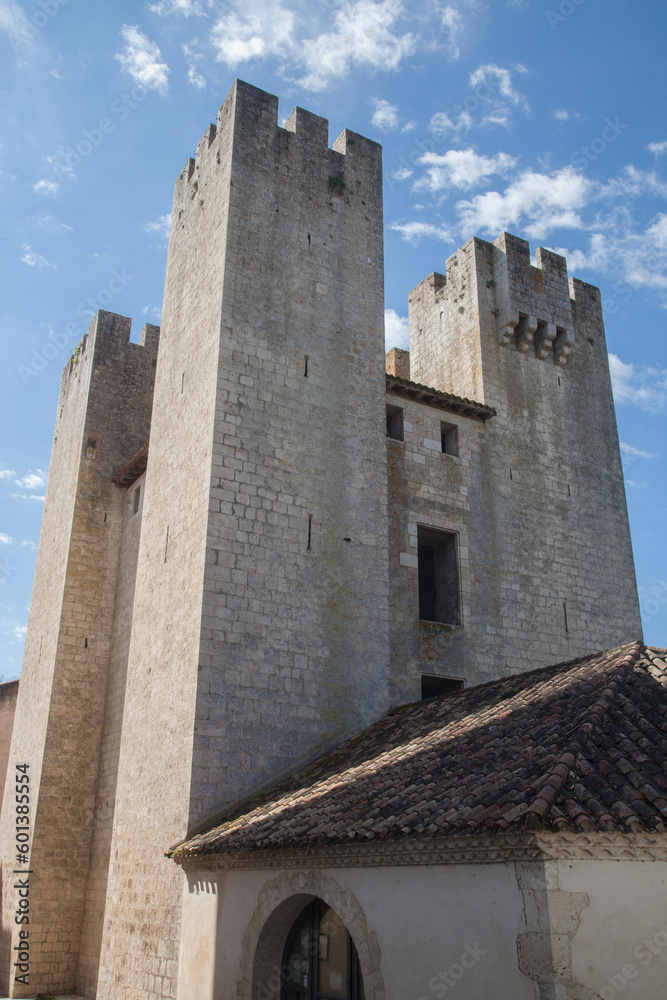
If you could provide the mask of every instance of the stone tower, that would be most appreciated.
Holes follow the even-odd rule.
[[[497,410],[457,465],[452,465],[445,479],[466,474],[464,494],[447,512],[455,530],[465,531],[464,590],[467,613],[459,630],[429,638],[452,673],[473,683],[582,655],[641,637],[642,632],[599,289],[568,276],[564,257],[538,248],[536,267],[531,264],[528,243],[504,232],[493,244],[474,238],[447,260],[446,275],[432,273],[410,295],[410,379],[439,390],[478,401]],[[405,662],[425,647],[420,636],[396,623],[394,645]],[[391,609],[409,605],[409,597],[394,579]]]
[[[125,496],[113,484],[112,477],[148,437],[159,330],[145,326],[140,344],[129,343],[130,320],[101,311],[63,372],[24,658],[2,814],[3,913],[2,988],[10,991],[16,971],[7,944],[15,947],[19,927],[13,922],[18,899],[14,869],[22,870],[16,859],[15,765],[28,765],[32,849],[30,869],[30,987],[16,986],[12,996],[34,996],[40,987],[66,992],[74,988],[89,872],[89,859],[95,834],[96,794],[103,785],[110,756],[107,690],[124,684],[123,648],[129,638],[129,622],[119,622],[114,616],[117,582],[131,556],[123,542]]]
[[[350,731],[361,729],[388,708],[388,591],[384,420],[381,149],[377,144],[346,131],[329,150],[326,121],[299,109],[279,129],[277,98],[238,82],[176,184],[138,561],[103,940],[84,942],[83,964],[100,952],[99,997],[174,996],[178,955],[181,882],[173,866],[154,847],[176,842],[206,816],[251,792]]]

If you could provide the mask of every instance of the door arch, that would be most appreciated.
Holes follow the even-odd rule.
[[[344,923],[332,907],[317,897],[304,908],[293,923],[286,941],[281,968],[281,983],[280,1000],[364,1000],[363,978],[355,945]]]

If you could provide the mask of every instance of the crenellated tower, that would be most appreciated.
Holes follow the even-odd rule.
[[[177,871],[154,847],[178,841],[201,821],[376,718],[389,708],[388,576],[384,398],[383,271],[381,148],[347,129],[329,149],[327,121],[298,107],[280,128],[277,98],[238,81],[176,182],[132,627],[117,802],[98,997],[128,998],[142,991],[173,997],[178,956],[181,882]],[[165,958],[160,989],[147,985]],[[141,952],[130,946],[136,936],[142,940]]]
[[[585,654],[642,636],[641,624],[599,289],[568,276],[565,258],[540,247],[533,266],[527,242],[504,232],[492,244],[474,237],[447,260],[446,274],[432,273],[410,295],[410,379],[442,391],[476,400],[497,410],[471,454],[463,581],[468,609],[461,628],[439,640],[439,663],[472,682]]]
[[[3,926],[13,949],[19,929],[13,920],[18,897],[11,874],[15,861],[14,765],[29,765],[31,835],[30,916],[30,987],[14,984],[15,969],[7,947],[1,952],[3,987],[12,996],[35,996],[38,991],[72,992],[76,981],[91,853],[99,827],[96,810],[99,772],[108,753],[107,691],[112,690],[122,669],[116,654],[119,637],[114,631],[118,572],[121,564],[125,496],[112,481],[116,473],[148,438],[159,333],[158,327],[146,325],[139,344],[130,342],[130,319],[100,311],[63,371],[21,678],[15,718],[1,828],[3,873]]]

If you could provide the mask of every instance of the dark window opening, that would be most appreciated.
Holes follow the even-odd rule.
[[[459,594],[457,560],[457,538],[456,534],[418,527],[418,573],[419,595],[419,619],[451,625],[460,625],[459,606]]]
[[[387,432],[388,437],[396,440],[403,441],[404,437],[403,410],[395,406],[387,405],[386,410]]]
[[[349,933],[336,913],[321,900],[316,899],[302,912],[293,925],[287,940],[282,962],[280,1000],[364,1000],[364,991],[357,953]]]
[[[422,700],[454,692],[463,689],[465,683],[460,679],[435,675],[421,675],[421,696]]]
[[[135,489],[134,493],[133,502],[133,514],[136,514],[139,510],[140,504],[141,490],[140,486]]]
[[[441,422],[441,439],[442,453],[457,457],[459,455],[458,436],[458,426],[449,423]]]

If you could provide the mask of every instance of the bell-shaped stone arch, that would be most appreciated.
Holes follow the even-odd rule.
[[[278,1000],[280,993],[282,959],[288,934],[298,916],[309,903],[318,897],[331,907],[343,922],[356,948],[363,981],[366,1000],[385,1000],[385,991],[381,968],[381,954],[377,935],[369,929],[363,910],[352,892],[342,887],[331,877],[316,871],[302,872],[285,872],[267,882],[260,894],[256,908],[243,939],[242,972],[237,991],[239,1000]]]

